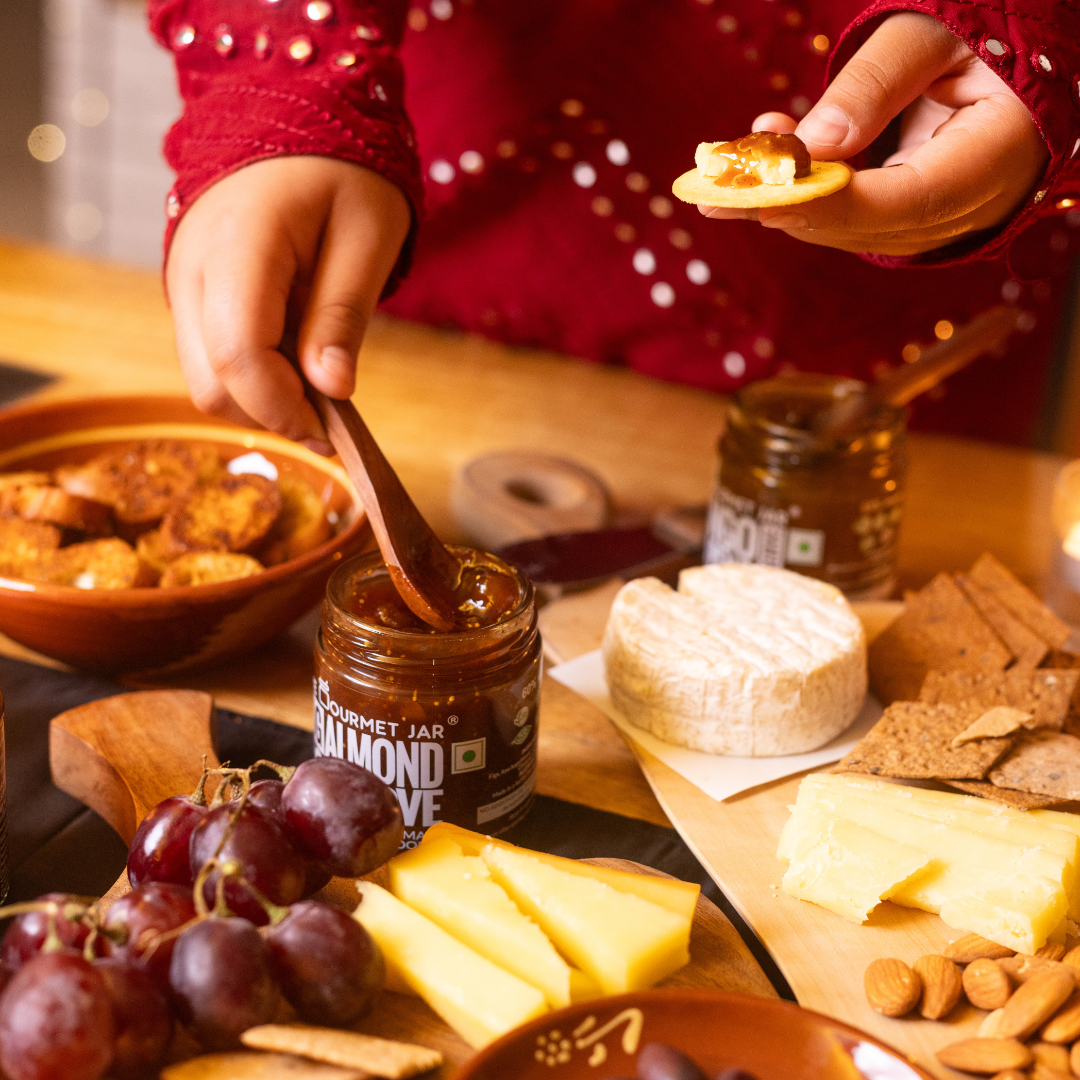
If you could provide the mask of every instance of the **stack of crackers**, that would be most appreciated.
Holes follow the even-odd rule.
[[[942,782],[952,788],[1021,808],[1060,807],[1080,800],[1080,650],[1071,649],[1071,630],[991,554],[982,555],[968,573],[939,574],[920,592],[907,594],[905,610],[869,647],[870,687],[887,708],[879,721],[833,771]]]

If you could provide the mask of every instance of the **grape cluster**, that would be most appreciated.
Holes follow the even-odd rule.
[[[58,892],[0,911],[15,916],[0,944],[0,1065],[9,1080],[97,1080],[106,1073],[121,1080],[156,1075],[178,1020],[206,1049],[235,1049],[244,1029],[273,1020],[283,996],[304,1021],[347,1027],[366,1012],[384,983],[384,959],[366,930],[346,913],[309,897],[336,875],[354,877],[370,872],[397,851],[404,828],[396,795],[370,771],[336,759],[319,758],[291,770],[265,762],[281,779],[251,782],[251,769],[206,771],[194,795],[165,799],[144,819],[130,846],[127,868],[132,889],[102,914],[95,903]],[[214,800],[207,803],[204,791],[208,774],[223,777]]]
[[[637,1080],[709,1080],[703,1070],[685,1053],[667,1044],[655,1042],[642,1047],[636,1063]],[[714,1080],[758,1080],[754,1075],[741,1069],[731,1067],[723,1069]]]

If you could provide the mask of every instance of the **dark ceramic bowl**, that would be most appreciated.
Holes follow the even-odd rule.
[[[840,1022],[780,1000],[714,990],[681,988],[644,991],[578,1003],[548,1014],[518,1028],[485,1048],[454,1074],[454,1080],[610,1080],[635,1077],[638,1051],[651,1041],[672,1045],[692,1057],[710,1080],[727,1067],[743,1069],[761,1080],[932,1080],[931,1075],[873,1037]]]
[[[309,552],[251,577],[209,585],[121,590],[86,590],[0,578],[0,631],[21,644],[75,667],[106,673],[158,673],[236,656],[253,649],[289,626],[323,597],[328,577],[341,560],[370,546],[370,529],[341,466],[274,434],[246,429],[199,413],[186,397],[123,397],[50,402],[0,411],[0,472],[27,469],[50,469],[62,463],[79,463],[117,445],[137,440],[161,438],[211,442],[227,457],[257,450],[283,473],[291,473],[311,483],[340,522],[336,536]]]

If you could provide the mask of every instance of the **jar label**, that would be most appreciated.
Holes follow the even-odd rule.
[[[836,585],[851,598],[875,598],[889,595],[893,589],[896,541],[902,513],[902,496],[898,493],[853,504],[845,515],[837,505],[805,508],[796,504],[785,507],[764,506],[719,484],[709,505],[703,556],[704,563],[755,563],[793,569]]]
[[[366,695],[318,671],[314,680],[314,756],[334,756],[367,768],[394,790],[401,806],[405,827],[402,849],[416,847],[429,826],[441,820],[496,836],[522,821],[531,805],[535,785],[540,666],[538,658],[514,684],[456,700],[451,696],[438,700],[408,699],[401,701]]]

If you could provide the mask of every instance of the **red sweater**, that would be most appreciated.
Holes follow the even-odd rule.
[[[629,367],[652,376],[725,392],[786,367],[871,377],[901,362],[904,344],[932,342],[938,321],[964,322],[1004,297],[1029,309],[1034,327],[999,356],[985,358],[916,405],[915,426],[1021,443],[1029,442],[1038,427],[1068,268],[1080,247],[1080,14],[1075,0],[825,0],[429,0],[410,8],[396,0],[149,0],[153,29],[175,54],[186,111],[166,139],[166,155],[179,176],[169,199],[167,243],[183,211],[218,177],[261,158],[292,154],[324,155],[365,164],[398,184],[412,202],[419,223],[387,291],[384,309],[405,317]],[[1045,177],[1013,219],[996,233],[912,259],[857,256],[806,244],[752,222],[711,222],[670,196],[671,180],[691,165],[697,141],[737,137],[767,108],[801,116],[884,16],[899,9],[931,13],[971,46],[1029,107],[1053,155]]]

